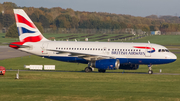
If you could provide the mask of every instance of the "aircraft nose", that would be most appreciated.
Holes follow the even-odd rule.
[[[169,54],[167,54],[165,58],[167,59],[171,59],[176,60],[177,58],[177,56],[175,54],[171,53]]]
[[[172,53],[171,58],[171,59],[175,59],[176,61],[177,57],[176,55]]]

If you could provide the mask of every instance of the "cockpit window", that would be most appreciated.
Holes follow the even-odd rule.
[[[166,52],[169,52],[168,48],[167,50],[166,48]]]
[[[169,50],[167,49],[159,49],[158,52],[169,52]]]

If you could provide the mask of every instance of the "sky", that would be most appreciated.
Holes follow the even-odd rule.
[[[119,14],[126,14],[136,16],[141,16],[143,17],[148,16],[153,14],[156,15],[160,16],[165,15],[180,16],[180,0],[5,0],[0,0],[0,3],[7,2],[12,2],[19,6],[24,7],[22,6],[31,7],[35,7],[37,8],[42,7],[49,8],[56,7],[60,7],[66,9],[66,8],[70,8],[76,11],[80,11],[97,12],[105,12]]]

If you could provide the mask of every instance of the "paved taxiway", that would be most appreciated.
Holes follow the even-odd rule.
[[[25,52],[20,51],[15,49],[13,49],[7,46],[0,46],[0,60],[11,58],[19,57],[26,56],[31,55]]]

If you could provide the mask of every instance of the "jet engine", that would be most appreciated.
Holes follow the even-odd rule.
[[[117,59],[105,59],[101,60],[93,61],[89,62],[88,66],[89,64],[89,67],[92,67],[104,70],[114,70],[119,68],[120,64],[119,60]]]

